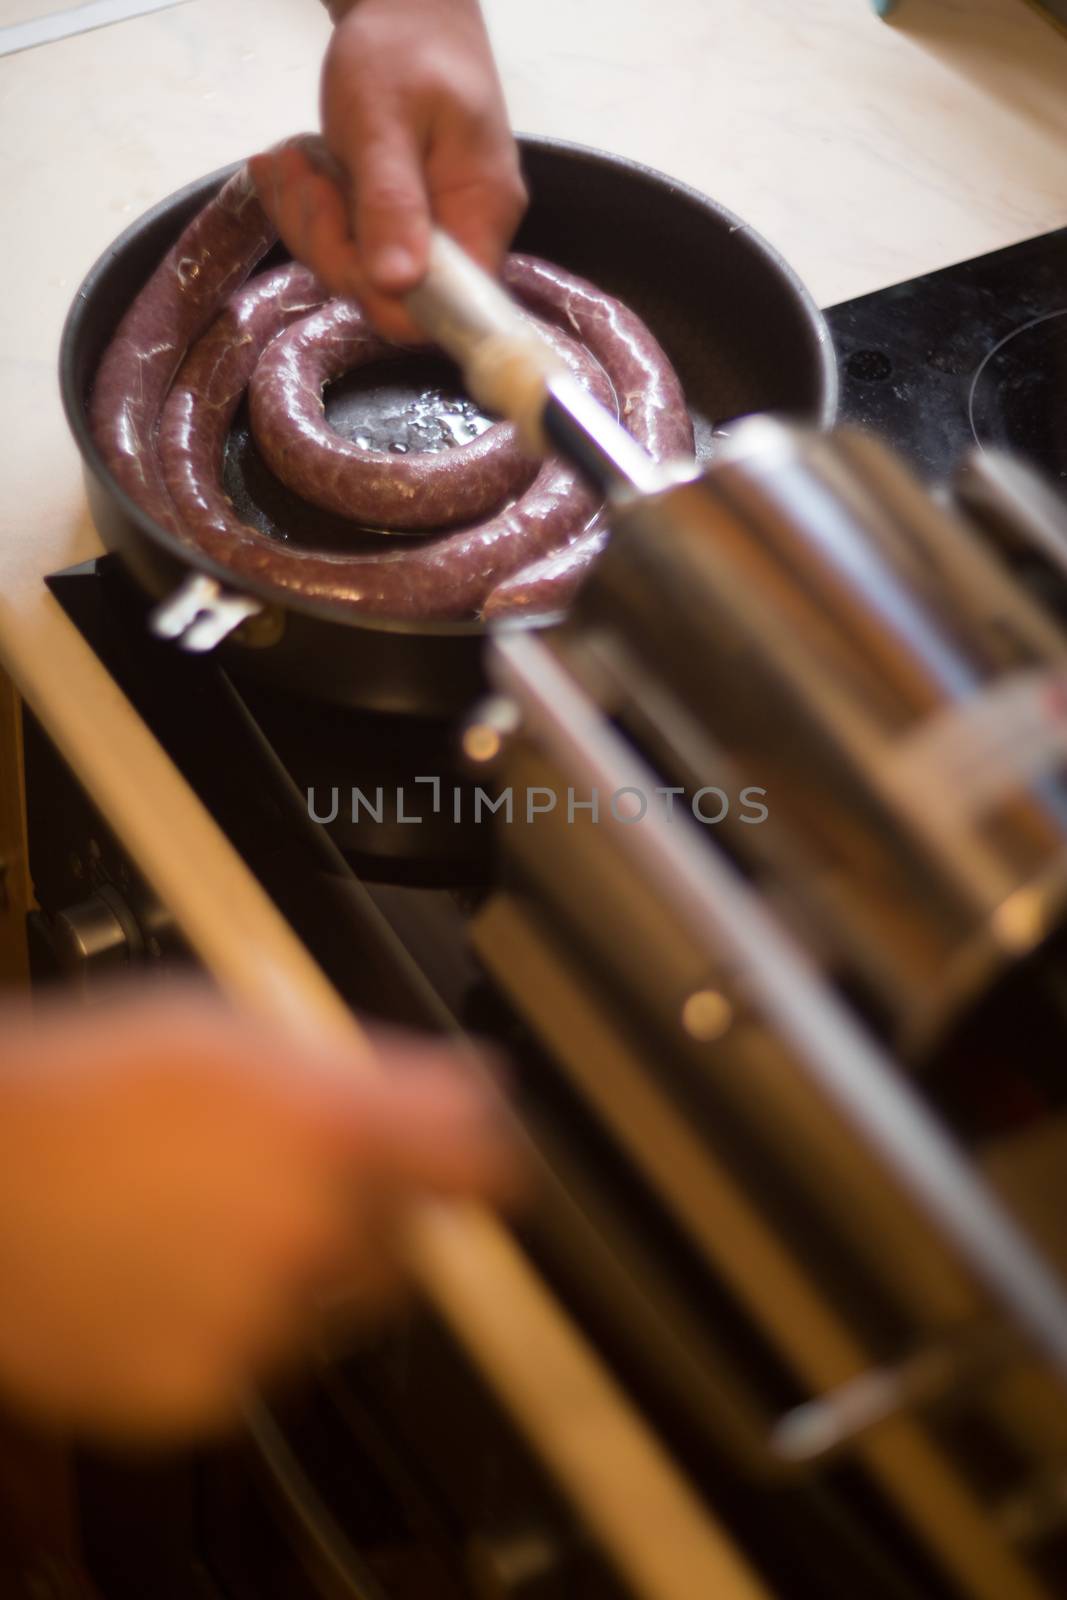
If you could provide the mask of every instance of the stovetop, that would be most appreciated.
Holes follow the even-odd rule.
[[[55,575],[47,581],[53,593],[327,976],[352,1007],[396,1021],[438,1028],[459,1022],[474,1025],[479,974],[462,950],[464,921],[489,882],[490,828],[447,828],[448,810],[435,817],[425,789],[413,780],[434,770],[448,795],[464,778],[450,771],[454,732],[445,726],[359,715],[237,685],[212,658],[186,655],[148,632],[145,603],[110,554]],[[60,881],[38,886],[38,900],[61,906],[70,895],[60,852],[43,852],[33,868]],[[361,806],[353,823],[352,789],[373,805],[382,789],[382,821]],[[337,817],[324,825],[315,818],[328,815],[336,788]],[[397,824],[396,811],[424,820]]]
[[[964,453],[978,445],[1012,449],[1056,479],[1067,478],[1067,229],[1062,229],[840,304],[825,312],[838,355],[841,384],[841,417],[884,436],[927,481],[948,479]]]

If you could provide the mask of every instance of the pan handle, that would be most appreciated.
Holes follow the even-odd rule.
[[[262,614],[263,605],[250,597],[227,589],[203,573],[191,573],[175,592],[157,605],[149,615],[148,624],[151,632],[158,637],[175,641],[183,651],[200,654],[210,652],[243,623]]]

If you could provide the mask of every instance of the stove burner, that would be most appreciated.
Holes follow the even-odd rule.
[[[974,375],[969,396],[969,417],[975,441],[984,448],[1008,450],[1019,454],[1058,479],[1067,480],[1067,308],[1033,319],[1006,336],[988,353]]]

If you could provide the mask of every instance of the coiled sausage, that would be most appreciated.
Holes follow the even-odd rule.
[[[99,366],[90,403],[91,426],[107,465],[122,489],[156,522],[235,571],[285,593],[329,600],[343,608],[406,620],[445,620],[563,609],[605,541],[595,496],[568,465],[554,458],[538,466],[524,458],[510,424],[499,423],[451,450],[400,455],[366,450],[334,433],[324,419],[322,389],[352,366],[404,355],[373,332],[357,306],[327,299],[309,271],[292,265],[249,278],[276,238],[244,167],[190,223],[123,318]],[[629,309],[581,279],[529,256],[511,256],[504,279],[581,381],[616,414],[657,461],[692,452],[693,433],[678,379],[653,335]],[[362,548],[352,553],[323,553],[276,540],[241,520],[221,485],[225,448],[233,417],[247,389],[256,443],[276,475],[310,502],[354,519]],[[426,536],[382,539],[380,550],[366,550],[365,528],[373,526]]]

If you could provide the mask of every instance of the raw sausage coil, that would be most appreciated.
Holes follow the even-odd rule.
[[[272,470],[292,491],[323,509],[368,525],[403,530],[433,530],[469,523],[489,513],[532,480],[537,465],[523,454],[513,426],[498,422],[474,440],[456,448],[402,455],[365,448],[335,431],[326,420],[321,394],[328,382],[362,366],[397,355],[396,349],[375,334],[352,302],[335,301],[273,341],[257,365],[249,389],[252,428],[261,453]]]
[[[397,456],[344,439],[325,422],[322,388],[353,367],[404,356],[376,334],[353,303],[329,299],[307,268],[291,265],[250,276],[276,239],[244,167],[192,221],[131,306],[100,363],[90,404],[94,434],[111,474],[134,502],[160,525],[234,570],[284,593],[328,600],[362,613],[411,620],[451,620],[557,611],[568,602],[604,542],[596,498],[570,467],[556,458],[537,465],[523,456],[511,425],[497,422],[476,438],[444,451]],[[530,257],[511,256],[504,279],[581,382],[614,411],[657,461],[692,452],[692,428],[677,378],[656,339],[629,309],[578,277]],[[223,464],[230,425],[247,391],[256,446],[278,478],[311,503],[354,520],[353,553],[322,553],[269,537],[240,518],[222,485]],[[382,538],[368,551],[367,526],[409,535]]]

